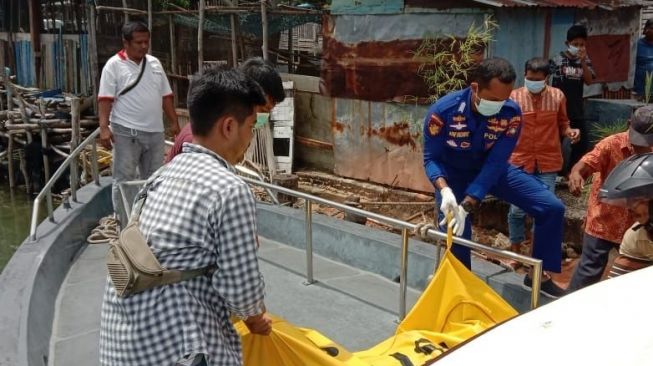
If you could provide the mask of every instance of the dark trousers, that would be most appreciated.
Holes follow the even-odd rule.
[[[597,238],[584,232],[582,254],[569,285],[567,291],[571,292],[595,283],[599,282],[603,274],[609,259],[609,253],[613,248],[617,248],[619,244],[599,238]]]
[[[590,140],[589,131],[587,128],[585,120],[582,119],[570,120],[570,127],[580,129],[580,138],[578,142],[574,144],[571,144],[571,140],[565,136],[562,141],[563,165],[562,175],[566,175],[570,172],[572,167],[587,153],[590,145],[589,138]]]
[[[560,273],[561,268],[561,245],[562,239],[565,207],[559,199],[550,191],[546,185],[536,178],[515,167],[510,165],[498,179],[495,185],[490,189],[489,193],[520,208],[534,219],[535,224],[533,237],[534,241],[533,257],[543,260],[543,270]],[[478,173],[469,171],[465,172],[455,171],[453,167],[447,167],[448,176],[447,181],[459,203],[465,198],[465,191]],[[470,248],[454,244],[451,251],[467,268],[471,268]],[[471,217],[468,215],[462,237],[471,240]],[[441,196],[436,189],[436,202],[441,202]],[[439,222],[445,216],[440,211]],[[444,227],[440,229],[445,231]]]

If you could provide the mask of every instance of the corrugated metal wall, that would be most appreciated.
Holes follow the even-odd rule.
[[[524,65],[527,60],[536,56],[544,56],[544,49],[546,9],[540,8],[524,8],[514,9],[498,9],[495,16],[499,26],[495,40],[492,44],[490,50],[491,55],[502,57],[510,61],[513,65],[518,76],[515,87],[523,85]]]
[[[332,126],[334,145],[334,171],[338,175],[390,185],[424,191],[431,191],[432,187],[425,175],[422,162],[422,130],[423,120],[427,110],[426,106],[364,101],[360,100],[335,98],[336,114]]]
[[[421,91],[421,82],[416,70],[419,65],[409,51],[415,48],[425,36],[437,34],[463,36],[471,23],[480,24],[488,9],[450,9],[441,11],[422,9],[418,12],[407,8],[401,14],[379,15],[353,15],[349,13],[330,17],[325,27],[325,41],[323,78],[329,92],[335,101],[332,125],[335,174],[418,190],[432,190],[423,172],[421,127],[427,106],[383,102],[391,99],[398,100],[400,96]],[[612,12],[602,10],[580,11],[573,9],[534,8],[493,8],[493,12],[500,27],[489,50],[489,55],[505,57],[514,65],[518,75],[517,86],[523,85],[524,63],[531,57],[548,55],[552,57],[565,48],[567,28],[578,21],[588,21],[590,35],[611,34],[632,34],[632,22],[639,23],[638,8],[618,9]],[[610,83],[611,87],[629,85],[628,81],[619,83]],[[377,4],[382,10],[389,3]],[[596,63],[610,60],[592,60]]]
[[[43,68],[43,75],[41,75],[41,85],[36,86],[36,76],[30,34],[26,33],[18,33],[13,35],[16,64],[15,74],[19,85],[49,89],[60,89],[67,92],[83,95],[92,95],[91,84],[90,67],[88,61],[88,40],[87,35],[51,34],[41,34],[41,49]],[[0,39],[8,41],[8,33],[0,33]]]

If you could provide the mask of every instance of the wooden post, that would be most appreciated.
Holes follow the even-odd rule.
[[[14,144],[13,135],[10,131],[8,134],[7,157],[8,161],[8,165],[9,185],[10,189],[13,189],[15,186],[14,166],[13,161],[13,148]]]
[[[91,84],[93,92],[93,101],[94,111],[98,114],[97,102],[97,98],[99,79],[98,81],[99,72],[98,67],[97,50],[96,27],[96,10],[94,4],[89,4],[87,13],[88,19],[88,48],[91,77]]]
[[[44,181],[47,183],[50,179],[50,173],[49,158],[47,154],[48,148],[48,138],[47,129],[46,125],[42,124],[40,132],[41,132],[42,153],[44,168]]]
[[[80,126],[80,99],[77,97],[73,97],[71,101],[71,125],[72,129],[71,133],[70,152],[74,151],[80,143],[80,133],[81,135]],[[71,196],[73,201],[77,203],[77,192],[79,176],[78,163],[79,162],[75,161],[70,165],[70,178]]]
[[[236,33],[238,44],[239,49],[239,53],[243,61],[246,55],[243,37],[242,36],[240,26],[240,22],[236,22]]]
[[[124,22],[125,24],[129,22],[130,20],[129,16],[129,12],[125,11],[124,14]],[[128,8],[127,0],[122,0],[123,9],[124,8]]]
[[[152,38],[153,32],[152,25],[153,27],[152,20],[152,0],[148,0],[148,4],[147,2],[148,8],[147,14],[148,18],[148,28],[150,32],[150,40],[148,53],[152,54],[151,53],[152,45]]]
[[[234,68],[238,66],[238,54],[237,49],[236,28],[235,30],[236,22],[236,15],[232,14],[230,18],[231,18],[231,40],[232,58],[233,66]]]
[[[205,0],[199,0],[199,13],[198,30],[198,34],[197,38],[198,42],[198,71],[199,75],[203,75],[203,63],[204,59],[203,50],[203,29],[204,25],[205,7]]]
[[[262,35],[263,40],[262,47],[263,59],[268,61],[268,24],[267,13],[266,0],[260,0],[261,8]]]
[[[176,75],[177,73],[176,43],[176,39],[175,35],[176,31],[175,28],[174,19],[172,15],[168,15],[169,25],[170,46],[171,58],[171,72]],[[174,104],[175,108],[178,104],[178,82],[176,78],[171,81],[173,82]]]
[[[42,74],[41,69],[41,52],[40,31],[42,23],[40,1],[36,0],[30,0],[28,4],[29,8],[31,42],[32,50],[34,57],[36,80],[36,86],[41,88],[41,78]]]
[[[6,73],[5,76],[5,84],[7,96],[7,116],[8,122],[9,124],[13,123],[13,118],[11,113],[13,110],[13,90],[14,92],[13,86],[10,80],[10,73]]]
[[[27,167],[25,154],[25,150],[23,149],[21,153],[19,150],[19,168],[23,176],[26,192],[27,194],[31,193],[31,184],[29,175],[27,171]],[[32,135],[28,132],[26,132],[26,135],[28,136]]]
[[[290,28],[288,31],[288,73],[293,73],[293,28]]]

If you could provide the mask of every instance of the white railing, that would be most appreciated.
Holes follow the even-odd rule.
[[[52,187],[63,174],[67,168],[71,167],[70,178],[71,196],[67,199],[77,202],[77,190],[79,182],[78,166],[77,159],[81,152],[88,146],[92,146],[91,152],[92,176],[94,183],[99,186],[99,170],[97,158],[97,143],[96,139],[99,134],[99,128],[92,133],[78,146],[72,150],[70,154],[59,167],[46,183],[35,199],[33,205],[30,229],[30,238],[34,241],[38,240],[36,234],[40,207],[44,196],[47,200],[48,217],[50,221],[54,222],[52,194]]]

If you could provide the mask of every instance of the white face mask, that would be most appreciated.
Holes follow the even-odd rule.
[[[536,94],[540,93],[544,88],[545,86],[545,80],[537,81],[533,81],[525,78],[524,82],[525,86],[529,92]]]
[[[572,45],[568,45],[568,52],[572,55],[574,56],[578,54],[579,48]]]
[[[491,101],[483,99],[479,97],[479,101],[476,105],[477,111],[484,116],[489,117],[498,114],[501,109],[505,103],[505,101]]]

